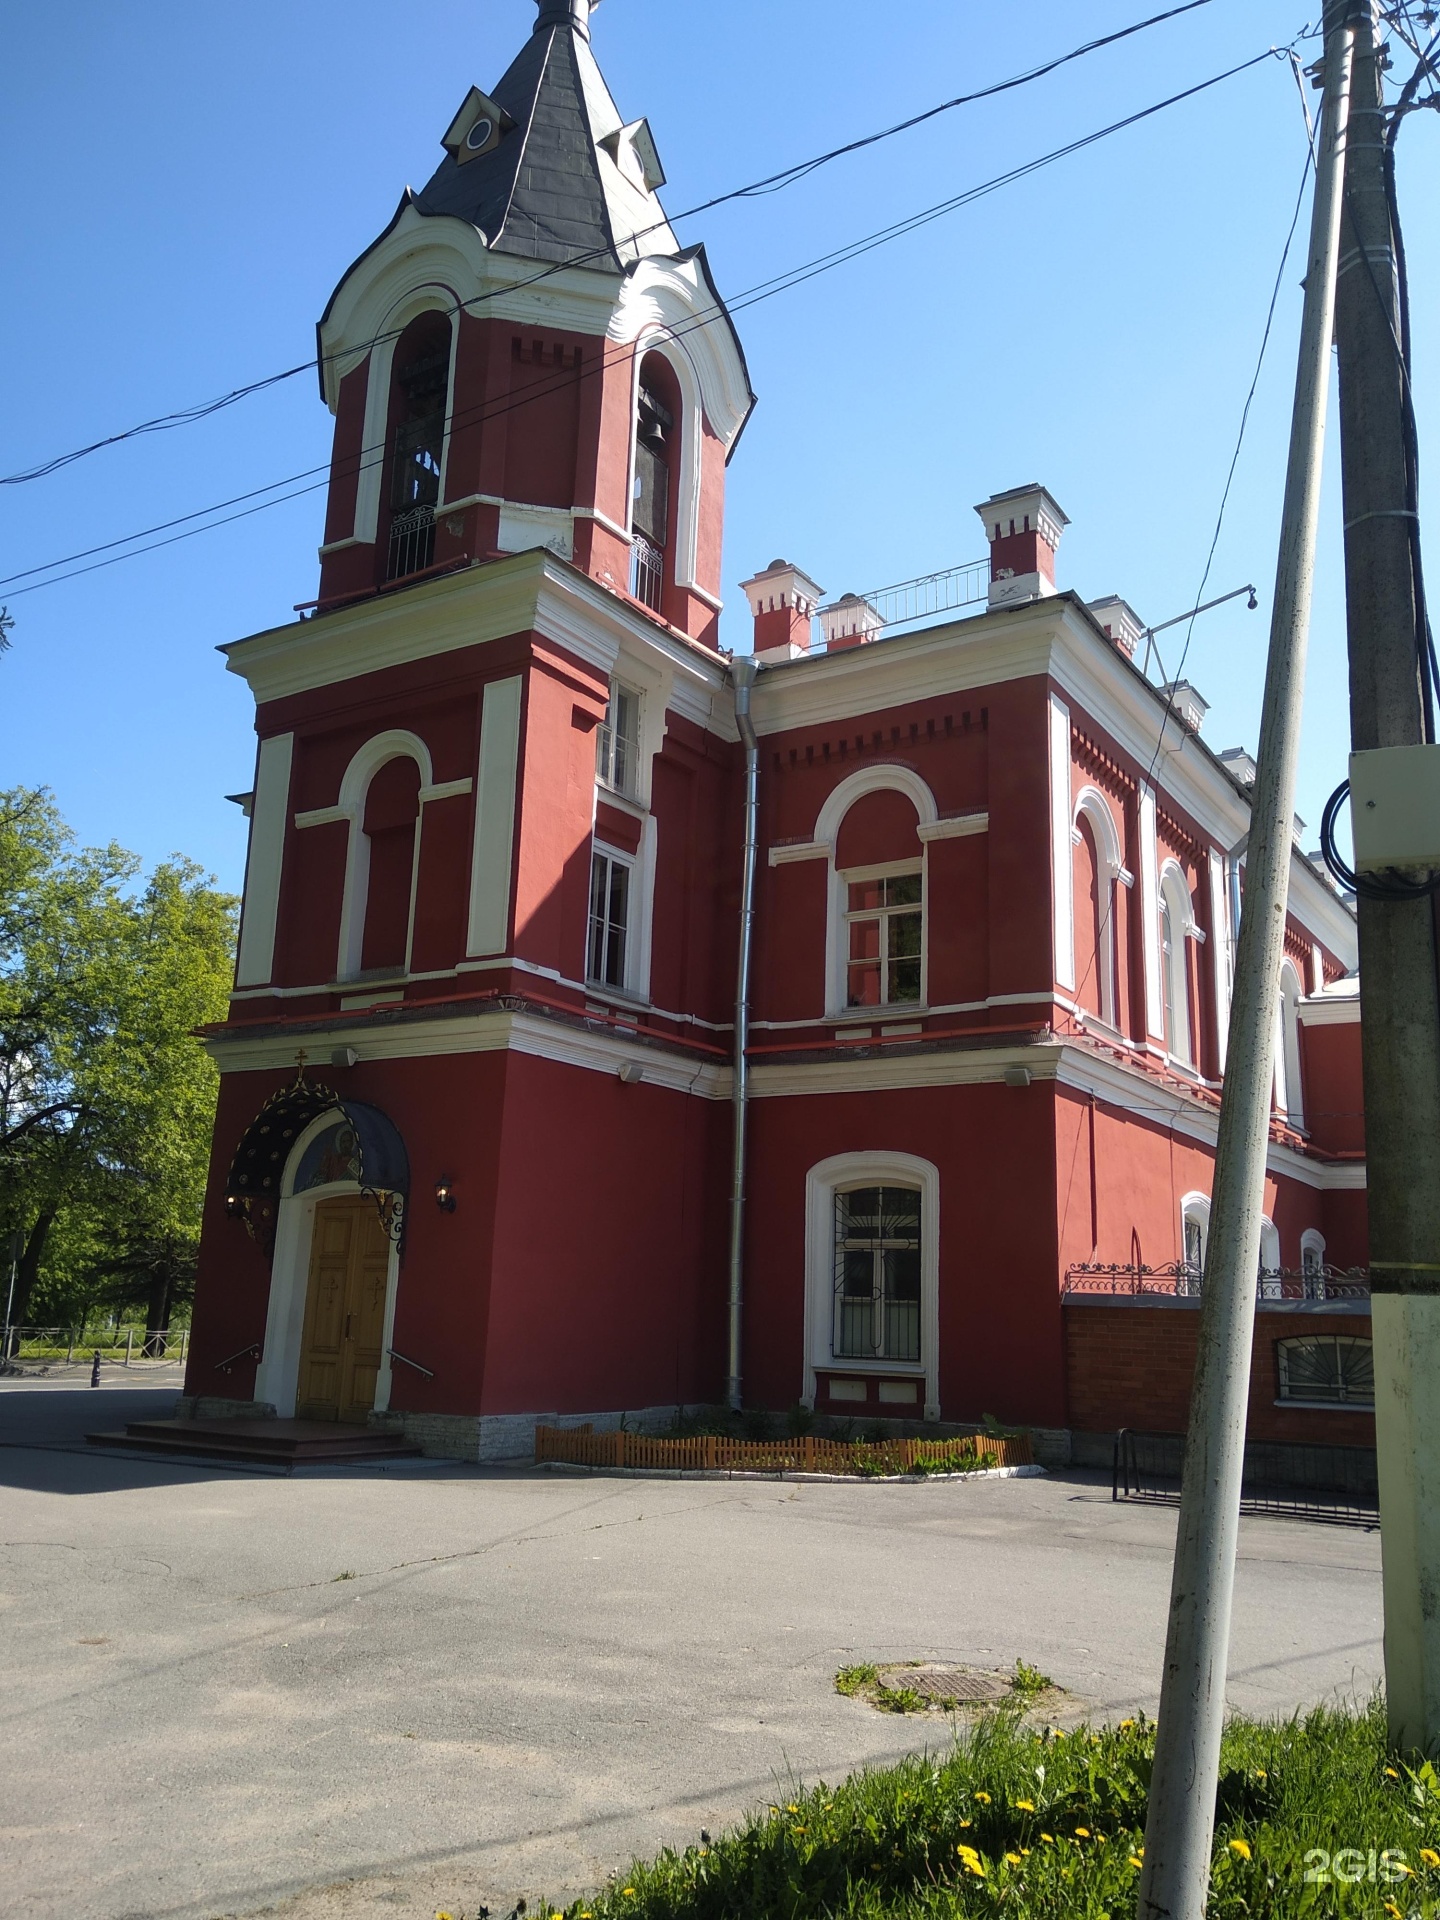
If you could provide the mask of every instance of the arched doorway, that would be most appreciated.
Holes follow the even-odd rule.
[[[389,1404],[393,1324],[410,1172],[402,1139],[385,1113],[301,1078],[266,1104],[241,1141],[227,1184],[227,1208],[240,1217],[271,1259],[272,1276],[264,1344],[256,1378],[255,1397],[290,1417],[359,1424]]]

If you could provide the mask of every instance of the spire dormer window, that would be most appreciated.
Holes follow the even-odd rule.
[[[389,504],[391,514],[386,579],[395,580],[426,570],[434,561],[436,508],[439,504],[449,381],[451,328],[448,320],[440,314],[425,314],[408,328],[397,344],[392,381]]]

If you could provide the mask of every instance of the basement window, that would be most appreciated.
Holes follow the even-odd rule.
[[[1279,1401],[1314,1405],[1374,1408],[1373,1346],[1371,1340],[1342,1336],[1318,1336],[1279,1341],[1276,1345]]]

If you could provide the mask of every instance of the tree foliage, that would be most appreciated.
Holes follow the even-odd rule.
[[[163,1328],[191,1285],[218,1076],[193,1030],[225,1016],[239,903],[218,890],[197,865],[177,855],[142,880],[138,859],[118,847],[79,848],[47,791],[16,789],[0,793],[0,1232],[19,1237],[20,1257],[12,1323],[68,1323],[95,1306],[147,1306],[146,1324]]]

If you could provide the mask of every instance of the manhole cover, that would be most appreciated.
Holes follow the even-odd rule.
[[[924,1665],[887,1669],[877,1677],[881,1691],[896,1692],[908,1689],[928,1701],[951,1700],[970,1703],[995,1701],[1008,1697],[1011,1691],[1010,1680],[1006,1675],[966,1668]]]

